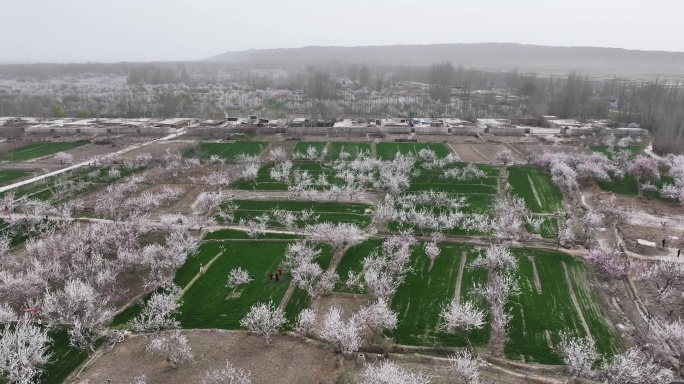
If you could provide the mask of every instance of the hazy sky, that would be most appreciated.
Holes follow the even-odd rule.
[[[340,45],[344,46],[447,43],[502,42],[563,46],[594,46],[649,50],[684,51],[684,0],[678,0],[426,0],[420,1],[396,0],[108,0],[0,0],[0,62],[15,61],[21,62],[146,61],[195,60],[230,51],[265,48],[298,47],[313,45]]]

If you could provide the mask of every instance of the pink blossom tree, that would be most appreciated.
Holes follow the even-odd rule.
[[[633,160],[631,164],[628,168],[628,171],[636,176],[637,180],[639,183],[639,190],[641,193],[643,186],[647,181],[652,180],[660,180],[660,174],[657,161],[651,157],[642,155]]]
[[[628,275],[632,266],[629,258],[626,254],[621,253],[604,243],[602,243],[587,252],[586,259],[598,269],[599,275],[609,282],[613,282],[622,279]]]

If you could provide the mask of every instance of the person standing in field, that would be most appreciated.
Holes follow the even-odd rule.
[[[204,268],[203,263],[200,263],[200,267],[199,272],[202,273],[204,272]]]

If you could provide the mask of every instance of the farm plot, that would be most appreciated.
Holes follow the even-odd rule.
[[[327,159],[334,160],[339,160],[341,152],[345,152],[350,155],[349,160],[357,158],[361,154],[367,154],[369,157],[371,153],[371,147],[370,143],[360,142],[331,142],[328,148]]]
[[[415,247],[411,257],[413,272],[408,274],[405,281],[398,289],[390,306],[398,313],[398,325],[395,330],[386,334],[400,344],[427,346],[466,346],[465,340],[459,335],[446,333],[438,330],[440,318],[439,314],[443,305],[455,297],[457,290],[462,301],[471,300],[469,289],[473,282],[486,282],[486,270],[468,270],[467,266],[476,256],[473,247],[459,244],[444,244],[440,246],[441,252],[430,270],[430,263],[421,244]],[[382,244],[383,239],[370,239],[351,248],[346,252],[337,267],[337,273],[344,282],[350,271],[360,273],[363,268],[362,260]],[[475,344],[481,345],[487,342],[489,337],[489,328],[470,333],[470,340]],[[335,289],[340,292],[355,292],[341,283]],[[457,287],[458,280],[462,284]],[[465,252],[466,259],[462,259]],[[485,305],[478,300],[478,304]]]
[[[405,143],[384,142],[376,144],[376,153],[379,158],[385,160],[393,160],[397,152],[404,154],[412,154],[416,157],[421,149],[429,149],[435,152],[438,157],[445,157],[452,152],[444,143]]]
[[[641,154],[644,148],[644,145],[629,145],[625,147],[613,146],[613,152],[609,151],[609,147],[605,145],[592,145],[588,147],[593,151],[603,154],[612,159],[614,153],[624,150],[628,151],[631,155],[631,158],[634,158]]]
[[[596,180],[597,184],[602,190],[619,194],[631,196],[637,196],[639,193],[639,185],[636,177],[632,174],[626,174],[621,178],[613,177],[609,180]],[[661,176],[661,180],[651,180],[650,182],[660,190],[664,184],[670,184],[674,185],[674,179],[669,176]],[[663,197],[661,197],[659,191],[646,193],[649,196],[668,200]]]
[[[398,314],[398,327],[388,334],[396,343],[410,345],[463,347],[467,344],[462,337],[456,334],[451,334],[438,330],[442,306],[458,295],[461,301],[471,300],[469,289],[474,282],[486,283],[487,273],[483,270],[469,270],[466,265],[476,257],[470,246],[456,244],[445,244],[440,247],[442,251],[430,270],[430,261],[424,253],[422,246],[418,246],[412,255],[411,264],[414,272],[407,275],[405,281],[398,289],[390,305]],[[486,327],[472,332],[468,337],[474,345],[483,345],[488,342],[490,330]],[[474,300],[484,309],[486,305],[478,299]]]
[[[83,141],[81,142],[52,142],[36,143],[10,150],[10,151],[0,154],[0,161],[20,162],[52,155],[59,152],[64,152],[88,144],[88,142]]]
[[[485,173],[485,177],[480,179],[463,180],[459,180],[451,178],[447,179],[442,176],[445,170],[451,168],[464,168],[467,163],[457,163],[443,170],[429,170],[425,169],[419,165],[420,173],[416,176],[412,177],[411,182],[409,187],[409,191],[418,191],[433,190],[443,192],[463,194],[496,194],[498,190],[498,169],[494,167],[482,164],[475,165],[475,167],[481,170]]]
[[[302,141],[297,143],[293,151],[292,155],[293,159],[304,160],[303,158],[297,158],[300,156],[306,156],[308,152],[309,148],[314,148],[317,154],[317,159],[321,158],[326,147],[328,143],[326,142],[318,142]]]
[[[523,199],[532,212],[539,213],[556,213],[562,210],[562,193],[558,187],[552,182],[550,175],[537,168],[518,166],[512,166],[508,168],[508,180],[512,188],[512,193]]]
[[[505,347],[505,353],[508,358],[547,364],[559,364],[563,361],[554,350],[562,332],[568,331],[579,336],[591,335],[601,353],[611,354],[620,349],[620,344],[591,285],[585,266],[581,261],[560,252],[530,249],[511,249],[519,261],[518,278],[522,295],[512,298],[509,308],[512,318],[508,330],[508,341]],[[476,256],[476,251],[470,246],[458,244],[443,244],[441,253],[434,262],[433,268],[429,270],[429,260],[420,246],[415,247],[411,260],[412,273],[408,274],[392,300],[392,307],[398,314],[398,328],[389,334],[397,343],[424,346],[464,346],[464,340],[458,336],[446,334],[437,330],[441,306],[453,297],[458,289],[461,300],[472,300],[469,289],[473,282],[485,282],[488,274],[483,270],[469,270],[468,265]],[[344,281],[349,271],[362,272],[362,259],[383,243],[381,239],[370,239],[349,249],[338,265],[337,272]],[[487,342],[490,329],[484,329],[471,335],[471,341],[481,345]],[[339,284],[336,291],[352,292],[346,286]],[[467,255],[466,263],[460,272],[463,252]],[[456,285],[460,275],[461,287]]]
[[[25,197],[33,199],[44,200],[50,200],[54,203],[61,202],[93,190],[104,185],[110,184],[145,169],[144,167],[129,168],[127,167],[116,167],[117,172],[109,173],[115,167],[105,167],[101,168],[93,167],[82,167],[59,175],[21,186],[13,190],[0,193],[0,197],[10,193],[14,193],[15,198]]]
[[[32,171],[20,170],[8,169],[0,170],[0,186],[3,186],[9,184],[14,181],[32,174]]]
[[[518,257],[519,263],[518,275],[521,291],[519,296],[512,299],[509,306],[512,316],[508,329],[508,341],[505,347],[505,354],[509,358],[546,364],[561,364],[563,359],[553,351],[563,332],[569,332],[578,336],[590,335],[595,340],[598,352],[610,354],[618,350],[620,345],[613,329],[606,319],[598,299],[589,284],[584,264],[579,260],[558,252],[544,250],[514,249],[511,251]]]
[[[273,165],[267,165],[259,169],[255,183],[249,182],[241,179],[231,185],[232,188],[240,190],[252,190],[275,191],[286,191],[287,187],[284,183],[272,180],[270,174]],[[292,166],[293,172],[300,171],[307,171],[315,181],[324,174],[328,182],[332,184],[341,184],[343,181],[336,179],[333,175],[333,170],[318,162],[297,162]]]
[[[40,378],[40,383],[53,384],[63,383],[68,376],[83,362],[89,357],[88,352],[79,350],[70,346],[68,334],[66,329],[56,329],[48,332],[48,336],[52,339],[52,343],[48,350],[53,353],[49,361],[45,366],[45,370],[43,374]],[[96,343],[96,348],[101,344],[102,339]]]
[[[220,243],[211,243],[205,244],[197,257],[188,261],[193,261],[179,270],[175,282],[184,287],[190,282],[198,270],[200,260],[214,260],[210,265],[207,261],[205,271],[185,292],[179,318],[184,328],[217,328],[232,329],[239,328],[239,321],[254,303],[273,300],[276,305],[280,304],[291,280],[286,272],[279,282],[269,280],[269,273],[275,273],[281,266],[288,241],[271,241],[267,242],[255,241],[253,242],[234,242],[224,243],[225,251],[221,252]],[[229,271],[238,267],[246,269],[255,280],[234,290],[225,286]],[[329,255],[320,257],[321,265],[329,259],[330,248],[323,248],[323,254]],[[292,311],[301,309],[291,307]]]
[[[206,142],[200,143],[197,147],[186,152],[186,156],[197,156],[204,159],[208,159],[212,156],[216,156],[228,160],[233,160],[241,154],[253,156],[257,156],[268,146],[268,142],[239,141],[230,143],[216,142]]]
[[[486,155],[478,150],[473,144],[463,143],[451,143],[450,145],[456,152],[461,160],[465,162],[481,163],[482,162],[489,162],[490,160]]]
[[[269,213],[273,209],[279,209],[297,214],[304,210],[311,210],[318,218],[315,222],[352,223],[364,228],[370,224],[371,220],[370,212],[371,206],[363,204],[353,204],[326,202],[302,201],[275,201],[253,200],[234,200],[238,207],[234,214],[234,222],[239,222],[240,219],[248,219],[259,216],[264,213]],[[272,218],[269,225],[274,226],[284,226]],[[297,222],[296,225],[300,227],[307,224],[312,224],[313,222]]]

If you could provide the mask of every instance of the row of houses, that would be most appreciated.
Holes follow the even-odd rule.
[[[457,118],[390,118],[374,119],[370,118],[358,119],[313,119],[298,117],[290,120],[262,118],[254,115],[243,118],[237,117],[227,117],[221,120],[202,120],[190,118],[174,118],[170,119],[148,118],[129,119],[125,118],[71,119],[41,119],[30,117],[0,117],[0,126],[9,127],[21,127],[28,132],[47,132],[140,133],[167,133],[183,128],[211,129],[215,128],[240,129],[259,129],[260,133],[291,131],[298,134],[335,132],[342,133],[371,133],[379,130],[386,133],[471,134],[489,133],[497,135],[523,135],[527,134],[568,135],[575,136],[592,134],[604,129],[612,129],[617,136],[633,135],[645,136],[648,132],[634,125],[620,126],[611,120],[593,120],[582,122],[570,119],[559,119],[554,116],[543,116],[539,119],[529,118],[506,119],[492,118],[482,118],[471,121]]]

